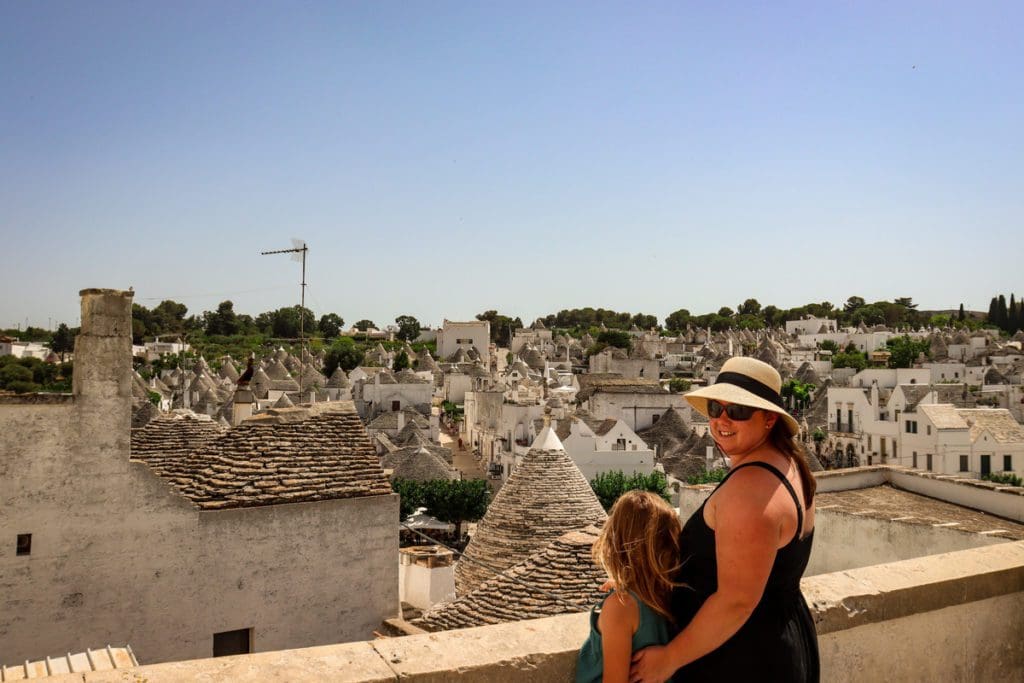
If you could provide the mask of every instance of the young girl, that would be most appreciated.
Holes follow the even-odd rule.
[[[604,568],[615,587],[591,612],[591,631],[579,654],[576,678],[577,683],[604,681],[608,683],[627,683],[632,653],[647,646],[667,644],[678,628],[672,621],[671,608],[672,575],[678,567],[680,522],[674,509],[658,495],[644,491],[629,491],[616,501],[592,550],[595,563]]]

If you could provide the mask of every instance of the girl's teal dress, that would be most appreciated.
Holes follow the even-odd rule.
[[[603,673],[603,652],[600,632],[597,627],[600,609],[613,592],[609,592],[597,605],[592,608],[590,616],[590,633],[579,654],[575,679],[576,683],[592,683],[602,681]],[[674,634],[669,622],[641,600],[634,594],[630,592],[639,608],[639,625],[632,639],[632,652],[652,645],[666,645]]]

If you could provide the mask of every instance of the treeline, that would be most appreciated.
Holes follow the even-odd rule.
[[[1018,301],[1012,292],[1009,301],[1001,294],[992,298],[987,316],[987,321],[1001,330],[1011,335],[1024,328],[1024,301]]]
[[[1011,334],[1024,326],[1024,302],[1018,302],[1012,294],[1009,305],[1002,296],[993,298],[993,307],[986,318],[968,314],[961,303],[957,312],[920,312],[911,297],[900,297],[890,301],[867,302],[862,296],[851,296],[840,307],[828,301],[781,309],[773,305],[764,306],[755,298],[746,299],[734,309],[726,306],[712,312],[695,315],[683,307],[668,315],[662,325],[652,314],[620,312],[599,308],[566,309],[540,318],[547,327],[561,329],[577,335],[596,328],[627,330],[634,325],[643,330],[655,329],[667,333],[678,333],[689,326],[716,331],[731,329],[746,329],[755,330],[780,327],[790,320],[798,320],[808,316],[834,319],[840,327],[847,327],[884,325],[890,327],[952,326],[974,329],[989,323]],[[489,310],[490,318],[507,318]]]
[[[132,306],[133,341],[138,344],[162,336],[205,334],[210,337],[223,337],[260,335],[277,339],[292,340],[301,337],[331,339],[339,336],[345,325],[344,319],[336,313],[325,313],[318,318],[310,309],[299,306],[284,307],[254,316],[235,312],[232,300],[222,301],[215,310],[189,316],[187,306],[167,299],[151,310],[137,303]],[[395,320],[398,330],[395,335],[402,340],[414,340],[420,334],[420,324],[414,316],[402,315]],[[359,330],[378,329],[374,321],[363,319],[352,325]]]

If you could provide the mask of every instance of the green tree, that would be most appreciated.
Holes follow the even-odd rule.
[[[811,383],[806,383],[794,378],[788,380],[782,385],[780,393],[783,399],[787,401],[791,408],[802,410],[809,404],[811,392],[815,390],[816,386]]]
[[[419,321],[414,317],[410,315],[400,315],[395,319],[398,329],[396,335],[400,340],[411,342],[418,338],[420,334],[421,328]]]
[[[5,363],[0,369],[0,388],[6,388],[17,393],[25,393],[38,390],[39,386],[34,381],[34,376],[32,370],[11,357],[14,361]]]
[[[658,321],[655,315],[638,313],[631,318],[631,324],[636,326],[638,329],[645,330],[654,329],[658,327]]]
[[[220,303],[216,311],[212,312],[207,311],[203,313],[205,328],[206,335],[219,335],[228,336],[237,334],[240,330],[239,322],[233,308],[233,302],[229,300]]]
[[[621,349],[630,350],[632,346],[632,338],[627,331],[620,330],[604,330],[597,337],[596,342],[610,346],[614,346]]]
[[[761,305],[755,298],[749,298],[740,305],[738,312],[743,315],[758,315],[762,309]]]
[[[51,350],[59,355],[63,363],[67,352],[74,350],[75,335],[65,323],[60,323],[51,340]]]
[[[396,355],[393,361],[392,370],[396,372],[406,369],[410,367],[410,360],[407,353],[403,350],[400,350]]]
[[[598,474],[590,483],[592,489],[606,511],[610,510],[615,501],[624,493],[631,490],[643,490],[652,492],[670,502],[667,480],[663,473],[654,471],[649,474],[637,473],[627,476],[621,471],[606,471]]]
[[[966,317],[965,311],[963,303],[960,303],[957,318],[960,321],[964,321]]]
[[[854,296],[850,296],[844,306],[844,311],[851,313],[866,305],[864,297]]]
[[[831,351],[833,355],[839,353],[839,348],[838,344],[834,341],[830,339],[825,339],[818,343],[818,347],[823,350]]]
[[[324,366],[324,375],[330,377],[339,366],[347,372],[362,364],[364,356],[364,351],[358,347],[353,339],[349,337],[340,337],[330,346],[325,355]]]
[[[689,310],[685,309],[678,309],[665,318],[665,327],[670,330],[681,331],[685,329],[691,320],[691,314]]]
[[[365,332],[371,328],[378,329],[374,322],[367,319],[363,319],[355,323],[354,327],[360,331]]]
[[[668,381],[669,388],[672,393],[681,393],[687,391],[691,388],[691,381],[681,378],[674,378]]]
[[[715,468],[717,469],[707,470],[698,474],[692,475],[687,478],[687,484],[694,485],[717,483],[722,482],[728,473],[728,469]]]
[[[731,318],[734,314],[731,308],[727,307],[721,307],[717,313],[718,316],[724,318]]]
[[[188,310],[186,305],[170,300],[165,300],[153,309],[152,314],[153,320],[160,327],[160,332],[153,332],[153,334],[168,334],[181,333],[184,329],[184,321]]]
[[[483,517],[490,502],[490,493],[486,480],[480,479],[456,480],[442,480],[430,480],[423,483],[423,503],[431,515],[442,521],[454,524],[456,539],[462,539],[462,522],[479,520]]]
[[[391,482],[392,490],[399,495],[400,505],[400,521],[403,521],[421,507],[425,507],[424,502],[424,494],[422,485],[419,481],[396,478]]]
[[[513,318],[500,314],[495,310],[488,310],[475,316],[477,320],[490,322],[490,340],[495,343],[498,347],[509,348],[514,330],[523,328],[523,324],[520,318]]]
[[[339,336],[344,324],[344,320],[337,313],[329,313],[322,315],[318,323],[318,328],[321,335],[326,339],[333,339]]]
[[[907,334],[900,337],[891,338],[886,342],[890,356],[888,363],[889,368],[909,368],[922,352],[927,357],[930,353],[930,345],[927,340],[919,340],[911,339]]]
[[[867,359],[866,355],[854,349],[853,351],[848,350],[834,355],[832,361],[834,368],[852,368],[858,371],[865,369],[867,366]]]

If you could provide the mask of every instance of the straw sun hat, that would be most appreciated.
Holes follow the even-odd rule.
[[[716,380],[715,384],[695,390],[685,395],[686,400],[703,415],[708,416],[707,404],[709,400],[716,400],[748,406],[777,413],[789,429],[790,434],[795,435],[799,433],[799,424],[783,407],[783,401],[780,394],[782,381],[779,373],[771,366],[759,360],[748,357],[732,357],[724,363]]]

